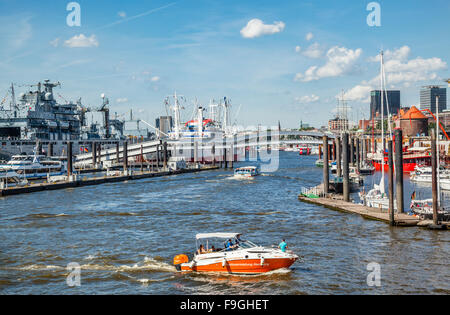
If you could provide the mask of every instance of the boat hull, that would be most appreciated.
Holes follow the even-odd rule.
[[[238,259],[207,264],[181,264],[181,271],[186,272],[212,272],[227,273],[250,274],[258,274],[265,273],[279,269],[288,268],[298,259],[296,258],[267,258],[262,261],[261,259]]]

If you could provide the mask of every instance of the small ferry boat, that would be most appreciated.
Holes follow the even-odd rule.
[[[20,155],[14,155],[11,160],[6,163],[7,164],[0,165],[0,169],[7,170],[11,170],[16,172],[19,176],[24,177],[28,179],[34,179],[47,178],[48,174],[51,176],[62,175],[65,173],[64,163],[60,160],[59,160],[42,155],[29,155],[24,154]]]
[[[215,272],[226,273],[249,274],[258,274],[289,267],[299,258],[289,250],[283,251],[277,248],[270,248],[259,246],[248,240],[243,240],[240,233],[202,233],[196,235],[196,246],[200,242],[204,251],[201,252],[197,251],[190,263],[188,256],[183,254],[174,257],[174,264],[178,271],[187,272]],[[214,248],[214,241],[221,243],[226,240],[234,245],[226,247],[225,243],[223,248]]]
[[[248,166],[244,167],[236,168],[234,171],[234,177],[241,178],[250,178],[259,175],[259,172],[257,167],[255,166]]]

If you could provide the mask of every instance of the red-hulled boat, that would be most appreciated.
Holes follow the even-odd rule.
[[[419,165],[422,166],[431,166],[431,154],[424,152],[426,153],[406,154],[403,155],[403,172],[409,173],[415,170],[415,167]],[[381,164],[382,166],[381,160],[372,160],[372,163],[376,171],[381,171]],[[388,158],[386,154],[384,157],[385,164],[384,165],[384,171],[389,171]]]

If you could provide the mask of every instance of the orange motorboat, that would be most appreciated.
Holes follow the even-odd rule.
[[[188,256],[183,254],[177,255],[174,259],[174,264],[178,271],[187,272],[195,271],[198,272],[216,272],[246,274],[258,274],[290,267],[299,257],[290,251],[282,251],[277,248],[270,248],[259,246],[248,240],[243,240],[240,233],[202,233],[196,235],[196,244],[200,243],[203,245],[202,252],[197,251],[190,263]],[[213,246],[214,242],[222,242],[225,241],[224,248],[217,249]]]

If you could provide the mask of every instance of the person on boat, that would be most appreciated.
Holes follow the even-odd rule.
[[[285,252],[288,247],[286,241],[285,243],[285,239],[282,239],[282,241],[279,245],[279,249],[280,248],[282,252]]]
[[[231,239],[229,239],[225,245],[226,251],[231,251],[233,249],[235,245],[233,245],[233,243]]]
[[[208,251],[211,252],[215,252],[216,250],[214,246],[215,245],[212,245],[210,250]]]
[[[207,252],[204,248],[203,244],[200,244],[199,248],[197,252],[197,254],[203,254]]]

